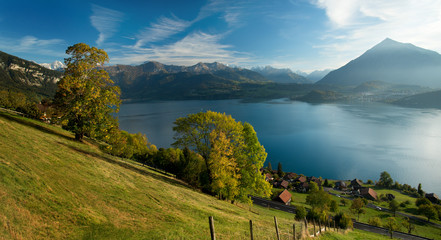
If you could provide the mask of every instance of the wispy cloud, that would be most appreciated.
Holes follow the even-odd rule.
[[[48,56],[51,56],[59,58],[65,56],[63,49],[67,48],[64,40],[60,39],[39,39],[33,36],[26,36],[20,39],[12,39],[8,38],[0,37],[0,48],[9,53],[25,53],[40,54]]]
[[[418,1],[410,0],[390,0],[386,1],[380,0],[312,0],[310,1],[318,7],[324,9],[329,20],[329,26],[328,30],[322,37],[322,44],[315,46],[322,49],[322,54],[328,56],[332,55],[339,56],[347,61],[361,54],[366,50],[387,37],[391,38],[398,41],[409,42],[422,47],[441,52],[441,27],[441,1],[437,0],[422,0]]]
[[[192,24],[192,22],[180,19],[175,16],[171,17],[173,18],[162,17],[157,20],[157,22],[153,23],[148,27],[141,31],[137,36],[138,40],[135,45],[136,49],[142,47],[149,43],[152,43],[166,39],[169,37],[174,35],[183,31]]]
[[[170,45],[160,46],[154,46],[147,48],[128,48],[121,56],[113,56],[111,59],[112,63],[137,64],[147,61],[153,60],[169,64],[186,65],[192,65],[198,62],[211,62],[218,61],[229,64],[240,65],[247,63],[252,62],[251,57],[246,54],[231,50],[232,46],[218,43],[222,39],[222,35],[214,35],[201,32],[197,32],[188,35],[179,41]]]
[[[118,11],[92,4],[92,8],[93,14],[90,18],[92,26],[98,30],[99,36],[95,43],[100,46],[105,40],[111,37],[116,33],[120,23],[122,21],[124,14]]]

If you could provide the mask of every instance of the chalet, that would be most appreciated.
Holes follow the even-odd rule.
[[[279,186],[284,188],[287,189],[289,184],[290,183],[284,180],[282,180],[279,185]]]
[[[297,177],[294,181],[296,182],[305,183],[306,181],[306,177],[302,176]]]
[[[360,195],[365,198],[371,200],[377,200],[377,194],[373,189],[369,188],[361,188],[360,191]]]
[[[349,186],[354,190],[358,190],[362,188],[362,181],[357,179],[353,179],[355,180],[352,180],[350,185]]]
[[[278,200],[285,204],[286,205],[290,205],[291,200],[292,196],[290,192],[289,191],[285,189],[285,190],[280,193],[277,198],[277,200]]]
[[[438,196],[434,193],[427,193],[425,194],[425,198],[426,198],[431,201],[431,202],[436,204],[440,202],[440,200]]]
[[[347,186],[345,182],[343,181],[338,181],[336,182],[335,183],[335,188],[341,190],[346,190],[347,188]]]

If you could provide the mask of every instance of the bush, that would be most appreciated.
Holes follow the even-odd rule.
[[[340,212],[341,213],[337,213],[334,217],[335,223],[336,221],[336,226],[343,229],[353,228],[353,223],[351,218],[347,214]]]
[[[382,222],[380,218],[378,217],[373,217],[368,220],[368,224],[375,226],[380,227],[382,226]]]
[[[304,207],[302,206],[297,206],[296,208],[295,215],[295,219],[298,221],[304,219],[306,216],[306,211]]]

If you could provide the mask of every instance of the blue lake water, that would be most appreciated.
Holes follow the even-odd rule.
[[[253,125],[260,141],[268,153],[267,161],[271,162],[273,167],[277,167],[278,162],[281,162],[284,170],[331,179],[351,179],[356,178],[378,180],[381,172],[386,171],[390,173],[393,179],[401,183],[406,183],[416,187],[420,182],[425,191],[441,194],[441,111],[433,109],[412,109],[377,103],[355,104],[328,104],[312,105],[307,103],[278,100],[256,103],[245,103],[238,100],[222,100],[218,101],[173,101],[123,104],[118,115],[121,129],[134,133],[140,132],[146,135],[150,141],[158,147],[169,147],[173,140],[174,133],[172,129],[174,120],[187,114],[210,110],[230,114],[238,121],[246,121]]]

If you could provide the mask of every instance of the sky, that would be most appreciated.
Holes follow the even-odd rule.
[[[191,66],[199,62],[219,62],[233,66],[246,67],[269,65],[278,68],[287,68],[309,72],[318,70],[339,68],[386,38],[441,52],[441,0],[230,0],[200,0],[182,1],[160,0],[91,1],[79,0],[72,1],[54,0],[0,0],[0,51],[40,63],[50,63],[56,60],[63,61],[67,47],[81,42],[103,49],[109,54],[110,60],[109,64],[123,64],[138,65],[150,60],[168,64]]]

